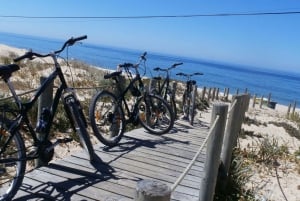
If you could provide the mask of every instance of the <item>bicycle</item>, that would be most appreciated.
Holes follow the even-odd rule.
[[[105,145],[111,147],[117,145],[123,136],[126,125],[130,123],[137,125],[140,123],[148,132],[160,135],[169,132],[174,124],[174,115],[168,103],[161,97],[157,95],[149,93],[144,87],[141,76],[138,69],[141,63],[143,62],[144,70],[144,75],[146,70],[145,61],[146,52],[140,58],[139,62],[135,64],[129,63],[120,64],[117,71],[104,76],[104,79],[112,79],[116,85],[117,95],[107,90],[103,90],[96,93],[92,99],[89,109],[89,116],[91,125],[96,137]],[[127,76],[129,83],[125,88],[121,88],[126,84],[121,80],[123,69]],[[130,90],[133,100],[127,101],[125,97]],[[135,75],[133,76],[130,70],[133,69]],[[129,107],[130,102],[133,104]]]
[[[67,137],[62,139],[57,139],[54,144],[49,140],[50,130],[60,99],[63,102],[64,108],[74,130],[79,136],[80,142],[88,154],[91,162],[93,161],[95,155],[88,133],[86,129],[87,125],[80,103],[73,89],[68,87],[67,83],[58,60],[59,54],[67,47],[71,46],[78,41],[88,38],[86,36],[82,36],[77,38],[71,38],[65,42],[61,49],[47,54],[41,54],[30,51],[19,57],[14,59],[15,63],[25,59],[29,59],[51,57],[54,62],[54,69],[36,91],[29,101],[24,101],[17,95],[13,84],[10,80],[12,74],[20,69],[19,64],[13,64],[0,66],[0,76],[8,87],[14,100],[14,104],[5,105],[1,106],[0,121],[0,175],[1,179],[0,184],[0,200],[11,200],[17,192],[21,185],[24,177],[27,161],[38,158],[47,164],[53,158],[55,146],[61,143],[67,143],[73,139]],[[60,83],[55,93],[52,105],[48,108],[44,108],[36,125],[37,126],[33,126],[29,119],[28,114],[40,96],[46,89],[57,77]],[[31,146],[27,143],[25,147],[23,136],[21,132],[25,131],[33,142]],[[43,133],[45,137],[41,138],[37,134]]]
[[[176,75],[185,77],[186,79],[185,89],[183,94],[182,105],[183,115],[184,113],[183,119],[185,119],[189,121],[192,126],[194,122],[194,117],[196,112],[195,109],[195,101],[197,89],[196,81],[191,79],[192,76],[197,75],[203,75],[203,73],[198,73],[200,72],[189,74],[183,73],[179,72],[181,73],[177,73]]]
[[[152,70],[156,71],[160,71],[165,72],[165,74],[164,78],[161,76],[153,77],[153,78],[156,82],[154,87],[151,90],[152,93],[158,94],[162,96],[170,105],[174,114],[175,118],[177,118],[177,110],[175,98],[175,92],[172,91],[175,90],[171,88],[170,83],[170,71],[178,66],[184,64],[182,63],[174,63],[171,67],[165,68],[163,68],[157,67]],[[160,80],[165,79],[162,81]]]

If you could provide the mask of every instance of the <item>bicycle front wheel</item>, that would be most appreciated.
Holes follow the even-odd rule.
[[[151,133],[159,135],[169,132],[173,127],[174,125],[175,118],[171,108],[167,102],[160,96],[152,94],[148,94],[146,95],[140,99],[139,104],[139,119],[142,126]]]
[[[105,145],[111,147],[117,145],[121,139],[123,135],[125,127],[125,119],[123,111],[120,105],[118,105],[115,95],[108,91],[99,91],[93,98],[90,105],[89,110],[89,116],[91,125],[95,135],[98,139],[100,141]]]
[[[11,200],[17,192],[21,185],[24,177],[26,165],[26,154],[25,149],[24,142],[19,132],[11,133],[6,129],[10,127],[0,119],[0,201]],[[9,138],[13,135],[13,136],[10,140]]]
[[[70,110],[68,111],[70,112],[73,124],[74,124],[73,127],[74,128],[76,133],[78,134],[80,142],[83,147],[89,155],[91,162],[94,158],[94,150],[88,133],[86,127],[85,118],[82,113],[80,103],[76,101],[75,97],[71,96],[66,98],[66,102],[69,107]]]

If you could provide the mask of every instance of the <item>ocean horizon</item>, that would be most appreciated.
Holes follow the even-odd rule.
[[[225,88],[229,88],[231,94],[235,94],[238,89],[241,94],[246,90],[253,96],[255,93],[257,97],[267,97],[271,93],[271,100],[283,105],[287,105],[300,100],[300,93],[297,92],[300,90],[300,74],[293,72],[274,70],[267,68],[261,68],[244,65],[238,65],[220,62],[210,61],[180,56],[163,54],[144,50],[140,51],[136,50],[92,44],[87,40],[68,49],[70,58],[74,58],[94,66],[114,70],[119,63],[130,62],[134,63],[138,61],[139,57],[143,52],[147,52],[147,67],[145,76],[152,77],[158,74],[151,69],[157,67],[166,68],[177,62],[183,62],[183,65],[179,66],[172,71],[171,78],[181,80],[183,79],[175,74],[179,72],[191,73],[200,72],[205,74],[202,76],[197,76],[193,77],[197,82],[198,87],[219,88],[222,93]],[[0,43],[18,48],[27,49],[31,49],[38,52],[45,53],[50,51],[59,49],[63,44],[64,40],[17,34],[0,32]]]

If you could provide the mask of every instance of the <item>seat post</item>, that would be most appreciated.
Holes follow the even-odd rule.
[[[11,93],[17,104],[20,109],[21,107],[21,101],[17,94],[16,93],[15,89],[13,85],[10,80],[10,77],[6,78],[5,77],[4,81],[7,85]]]

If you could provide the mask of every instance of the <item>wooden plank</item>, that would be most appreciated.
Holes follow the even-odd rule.
[[[25,198],[48,196],[47,200],[100,200],[112,200],[125,201],[133,199],[134,194],[137,182],[144,179],[158,180],[171,186],[181,174],[194,156],[203,142],[208,132],[208,127],[196,123],[195,126],[191,126],[186,122],[180,121],[176,121],[174,129],[169,133],[161,136],[149,134],[142,128],[131,131],[125,134],[119,145],[112,148],[108,148],[100,144],[94,146],[95,151],[100,159],[98,163],[92,165],[87,159],[87,154],[83,151],[76,152],[61,160],[52,162],[49,166],[40,168],[26,174],[22,187],[16,196],[16,200]],[[172,201],[197,201],[198,199],[200,182],[203,177],[203,171],[205,156],[205,151],[202,152],[187,175],[172,194]]]

